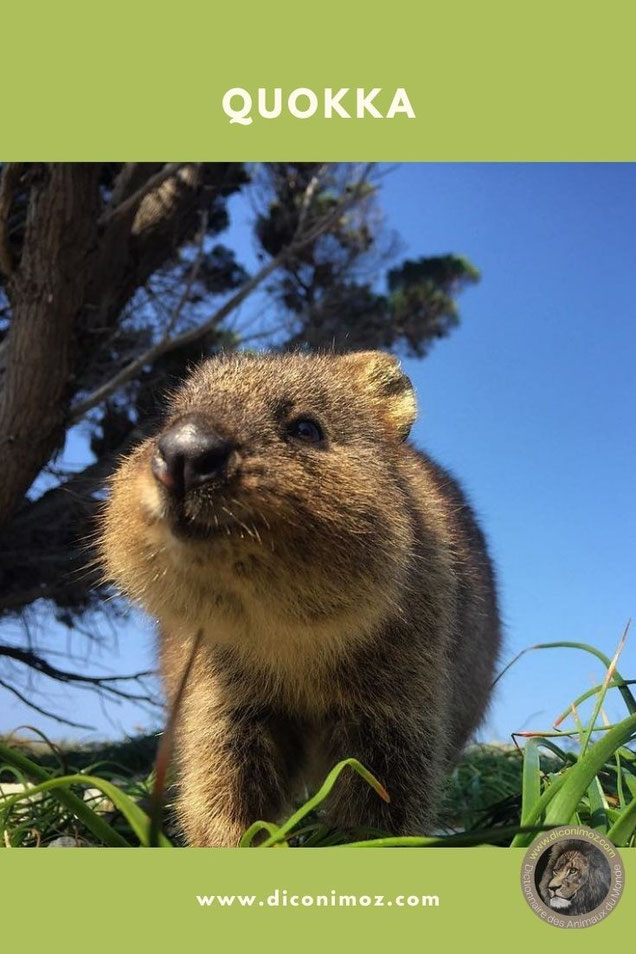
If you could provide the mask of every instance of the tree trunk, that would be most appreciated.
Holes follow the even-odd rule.
[[[99,166],[95,164],[61,164],[37,165],[33,170],[23,251],[20,261],[9,282],[9,293],[12,304],[12,320],[6,346],[6,368],[0,405],[0,451],[2,455],[2,480],[0,484],[0,527],[8,520],[39,472],[57,448],[63,445],[65,433],[64,420],[75,368],[75,339],[79,313],[85,302],[86,286],[90,276],[89,264],[97,246],[97,223],[100,207],[98,184]]]

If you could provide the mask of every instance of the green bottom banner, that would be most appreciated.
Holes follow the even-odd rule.
[[[340,951],[349,942],[369,951],[422,949],[433,941],[477,943],[494,935],[516,952],[551,949],[550,945],[580,951],[628,938],[634,925],[634,904],[628,896],[636,877],[636,852],[627,849],[612,863],[612,887],[596,907],[575,915],[566,884],[558,871],[542,877],[559,900],[548,907],[539,900],[536,866],[525,849],[480,848],[448,849],[364,849],[286,850],[186,849],[178,851],[99,849],[38,851],[10,850],[0,853],[3,948],[65,947],[80,944],[91,952],[136,950],[171,951],[193,943],[214,950],[223,941],[235,945],[254,943],[260,950],[285,951],[322,950],[331,943]],[[567,877],[586,878],[570,859]]]

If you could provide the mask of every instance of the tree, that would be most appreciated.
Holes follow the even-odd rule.
[[[387,271],[383,288],[379,274],[396,252],[382,229],[378,198],[381,175],[371,166],[278,163],[250,169],[239,163],[7,164],[2,167],[0,181],[0,440],[4,474],[0,487],[0,618],[20,623],[20,637],[0,643],[0,658],[43,674],[112,695],[143,696],[122,679],[91,678],[52,664],[49,652],[33,647],[34,616],[42,606],[67,625],[91,634],[96,616],[122,611],[115,602],[106,604],[89,539],[107,480],[121,455],[156,423],[165,390],[183,378],[192,363],[220,350],[248,346],[350,349],[382,347],[424,357],[434,340],[446,336],[458,322],[456,295],[479,275],[465,259],[450,255],[401,262]],[[232,250],[218,241],[229,223],[228,200],[240,194],[253,203],[253,232],[261,267],[250,276]],[[72,468],[64,459],[64,447],[71,441],[82,444],[84,464]],[[15,682],[0,678],[0,685],[25,698]]]

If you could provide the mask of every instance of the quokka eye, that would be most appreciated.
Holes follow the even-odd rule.
[[[290,424],[288,433],[292,438],[308,443],[320,443],[324,438],[323,430],[317,422],[310,418],[299,418]]]

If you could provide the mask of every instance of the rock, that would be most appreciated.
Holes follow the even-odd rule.
[[[52,841],[45,847],[52,848],[69,848],[82,847],[78,841],[72,837],[68,836],[59,836]]]

